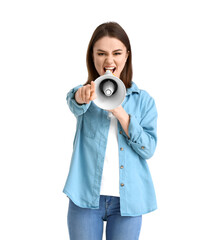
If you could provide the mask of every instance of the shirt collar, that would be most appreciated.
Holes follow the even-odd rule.
[[[130,88],[126,89],[126,95],[128,95],[134,92],[140,93],[140,91],[136,84],[132,81],[132,86]]]

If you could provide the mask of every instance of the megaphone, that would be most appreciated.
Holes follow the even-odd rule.
[[[113,75],[111,71],[107,70],[105,74],[99,77],[94,81],[95,83],[95,90],[97,97],[93,102],[100,108],[106,110],[111,110],[121,105],[126,95],[126,88],[124,84],[120,79]]]

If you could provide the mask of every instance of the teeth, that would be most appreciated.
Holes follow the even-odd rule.
[[[105,67],[104,69],[106,70],[104,71],[109,70],[112,72],[116,71],[115,70],[115,67]]]

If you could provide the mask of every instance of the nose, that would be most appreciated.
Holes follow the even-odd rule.
[[[112,56],[111,54],[107,56],[105,60],[106,64],[110,65],[111,64],[114,62],[113,58],[113,54]]]

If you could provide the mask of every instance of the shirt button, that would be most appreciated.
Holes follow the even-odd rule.
[[[125,166],[121,165],[120,168],[123,169],[124,167]]]
[[[123,151],[123,148],[121,146],[120,150]]]
[[[123,188],[124,184],[123,183],[120,184]]]
[[[144,145],[143,147],[142,145],[141,149],[145,149]]]
[[[121,129],[119,133],[122,134],[122,130]]]

